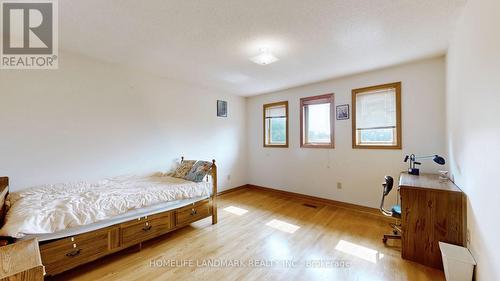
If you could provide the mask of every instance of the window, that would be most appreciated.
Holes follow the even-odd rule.
[[[264,130],[264,147],[288,147],[288,101],[279,102],[270,104],[265,104],[263,107],[264,122],[263,126]]]
[[[334,132],[333,128],[334,124],[334,94],[327,94],[325,95],[303,98],[300,101],[301,110],[300,114],[301,122],[301,147],[320,148],[334,148]]]
[[[401,149],[401,82],[394,83],[352,90],[353,115],[352,124],[353,129],[352,136],[353,148],[376,148]]]

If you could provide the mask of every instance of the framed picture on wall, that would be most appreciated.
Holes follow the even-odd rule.
[[[217,116],[220,117],[227,117],[227,101],[217,100]]]
[[[349,119],[349,104],[343,104],[345,105],[340,105],[336,106],[336,119],[339,120],[345,120]]]

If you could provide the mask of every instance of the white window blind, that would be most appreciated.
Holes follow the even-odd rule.
[[[394,88],[386,89],[363,93],[356,96],[356,130],[383,129],[396,128],[396,92]]]
[[[276,107],[271,107],[266,109],[266,118],[287,117],[286,116],[286,107],[284,106],[280,106]]]

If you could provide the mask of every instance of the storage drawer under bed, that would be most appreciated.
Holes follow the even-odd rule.
[[[211,206],[210,201],[209,199],[201,201],[176,210],[176,226],[181,226],[198,220],[207,217],[211,215]]]
[[[115,252],[169,232],[174,229],[207,217],[211,215],[211,199],[207,199],[178,209],[157,214],[143,217],[98,230],[52,241],[42,242],[40,248],[42,262],[46,269],[47,274],[54,275],[105,256],[112,252]]]
[[[115,227],[113,228],[106,228],[101,230],[74,236],[66,238],[40,245],[40,249],[43,265],[45,266],[47,274],[55,274],[75,267],[79,265],[96,259],[104,255],[108,252],[108,248],[111,243],[111,234],[119,229]]]
[[[171,213],[170,212],[166,213],[162,213],[150,216],[143,217],[139,219],[129,222],[125,223],[121,225],[121,236],[122,246],[127,247],[150,239],[166,233],[172,228],[171,217]]]

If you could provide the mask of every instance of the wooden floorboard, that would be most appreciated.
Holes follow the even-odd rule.
[[[120,252],[54,277],[50,280],[239,280],[421,280],[445,280],[442,271],[400,259],[399,241],[389,242],[391,246],[385,246],[381,240],[383,234],[391,231],[386,221],[370,214],[328,205],[309,206],[297,198],[283,197],[276,193],[249,189],[242,189],[219,197],[219,223],[212,226],[209,218],[195,223],[185,228],[144,243],[141,252]],[[205,266],[210,261],[224,261],[228,264],[214,267]],[[240,210],[248,211],[242,215],[233,213]],[[231,262],[235,265],[240,262],[240,266],[231,266]],[[155,261],[158,266],[151,266]]]

